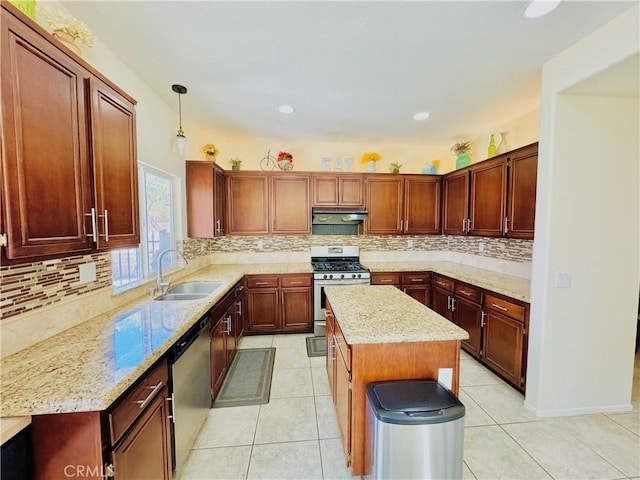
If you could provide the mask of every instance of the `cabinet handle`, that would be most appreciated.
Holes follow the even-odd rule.
[[[91,213],[85,213],[85,216],[90,216],[91,218],[91,222],[92,232],[90,233],[85,236],[92,237],[93,242],[97,242],[98,238],[96,237],[98,236],[97,231],[97,225],[96,212],[94,207],[91,208]]]
[[[471,230],[471,220],[469,217],[467,220],[467,228],[466,232],[469,233]]]
[[[452,297],[451,300],[451,310],[452,312],[455,311],[456,307],[455,306],[455,300],[456,302],[455,298]]]
[[[506,312],[507,310],[508,312],[508,309],[499,305],[498,305],[494,303],[492,303],[492,306],[497,308],[501,310]]]
[[[404,230],[403,229],[403,220],[400,220],[400,231]]]
[[[452,299],[448,294],[447,299],[447,309],[450,310],[451,308],[451,301]]]
[[[406,219],[404,227],[406,233],[409,229],[409,221],[407,220]]]
[[[418,279],[414,278],[415,279],[411,279],[411,282],[420,282],[420,283],[424,281],[423,279],[419,279],[418,277]]]
[[[172,392],[171,397],[166,398],[167,402],[171,402],[171,408],[172,414],[168,416],[172,421],[175,425],[175,420],[174,401],[174,392],[173,394]]]
[[[508,224],[508,217],[505,216],[504,220],[505,224],[504,229],[504,234],[507,235],[509,231]]]
[[[109,235],[108,216],[108,212],[106,208],[104,211],[104,215],[98,215],[99,218],[104,218],[104,232],[105,241],[108,242],[109,240]]]
[[[460,289],[459,292],[459,293],[463,294],[467,296],[471,296],[471,293],[470,293],[465,290]]]
[[[481,328],[483,328],[486,324],[485,320],[486,314],[483,310],[481,313]]]
[[[300,281],[293,281],[289,282],[293,285],[296,284],[301,284],[304,282]]]
[[[466,225],[467,223],[465,218],[463,218],[462,221],[462,232],[465,233],[466,233]]]
[[[242,314],[242,301],[240,301],[236,303],[237,307],[237,309],[236,313],[241,316]]]
[[[392,280],[390,279],[382,279],[378,281],[380,281],[380,283],[392,283]]]
[[[146,387],[152,389],[152,390],[149,394],[144,400],[139,400],[135,402],[139,405],[140,409],[144,409],[153,398],[157,392],[158,391],[163,387],[163,382],[161,381],[157,384],[158,385]]]
[[[216,222],[216,233],[221,233],[221,223],[220,219],[217,219]]]
[[[226,319],[225,321],[226,327],[225,332],[226,334],[230,334],[231,332],[231,323],[232,319],[230,314]]]
[[[268,285],[268,282],[256,282],[255,285]]]
[[[446,284],[445,283],[440,281],[436,281],[436,284],[441,286],[446,287]]]

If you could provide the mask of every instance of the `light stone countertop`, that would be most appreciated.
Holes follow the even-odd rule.
[[[400,262],[362,262],[364,266],[368,268],[373,272],[396,272],[419,271],[431,271],[489,290],[529,303],[530,299],[530,280],[528,279],[455,263],[447,261],[402,261]]]
[[[348,344],[415,342],[458,340],[469,339],[468,333],[443,317],[393,286],[387,285],[355,285],[351,286],[328,286],[324,288],[328,300]]]
[[[0,445],[2,445],[28,426],[30,425],[31,421],[31,416],[23,416],[21,417],[12,417],[0,418]]]
[[[89,320],[35,345],[3,359],[0,375],[0,417],[4,417],[102,410],[107,408],[150,367],[194,324],[246,274],[267,274],[312,273],[310,263],[283,263],[279,264],[211,265],[181,279],[177,284],[187,281],[222,281],[224,285],[204,299],[188,301],[152,301],[149,296],[142,297],[124,307]]]

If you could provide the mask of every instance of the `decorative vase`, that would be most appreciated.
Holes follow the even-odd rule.
[[[366,171],[372,173],[376,171],[377,162],[372,160],[366,163]]]
[[[394,174],[399,174],[400,172],[399,168],[393,168],[391,173]]]
[[[232,165],[232,170],[234,171],[238,171],[240,170],[240,166],[238,165]]]
[[[213,154],[206,153],[205,156],[207,161],[210,161],[215,163],[216,159],[216,156]]]
[[[463,153],[458,154],[457,158],[456,159],[456,169],[462,168],[467,166],[471,164],[471,158],[468,154],[463,152]]]
[[[502,154],[507,152],[511,150],[507,141],[507,137],[508,131],[503,131],[505,132],[500,132],[501,138],[500,142],[497,147],[497,154]]]
[[[497,151],[494,136],[494,134],[491,134],[490,141],[490,143],[488,147],[488,157],[486,158],[491,158],[496,155]]]
[[[68,48],[75,53],[79,55],[81,54],[81,50],[75,43],[75,39],[72,35],[61,29],[56,29],[52,31],[52,35],[56,38]]]
[[[287,160],[281,160],[277,162],[280,169],[285,171],[289,171],[293,169],[293,163],[292,163]]]

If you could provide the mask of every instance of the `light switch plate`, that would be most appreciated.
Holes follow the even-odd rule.
[[[555,285],[558,288],[569,288],[571,285],[571,276],[570,272],[556,272]]]
[[[92,282],[96,280],[96,265],[94,261],[89,263],[81,264],[79,267],[79,283],[84,284]]]
[[[453,368],[438,368],[438,383],[439,383],[451,391],[452,386]]]

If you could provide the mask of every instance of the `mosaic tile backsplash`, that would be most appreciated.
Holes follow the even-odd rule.
[[[342,244],[359,246],[362,251],[400,251],[404,252],[419,251],[446,251],[476,255],[515,262],[531,262],[532,241],[481,237],[443,236],[390,236],[304,235],[300,236],[229,236],[217,238],[193,238],[185,240],[182,245],[185,256],[189,260],[215,253],[226,252],[307,252],[312,245],[331,245]],[[100,254],[77,256],[21,265],[0,267],[0,320],[50,305],[72,296],[78,296],[111,285],[111,265],[109,252]],[[96,262],[96,281],[79,285],[79,264]],[[483,253],[479,252],[479,244],[483,244]],[[263,248],[257,248],[260,241]],[[412,247],[408,246],[411,240]]]

